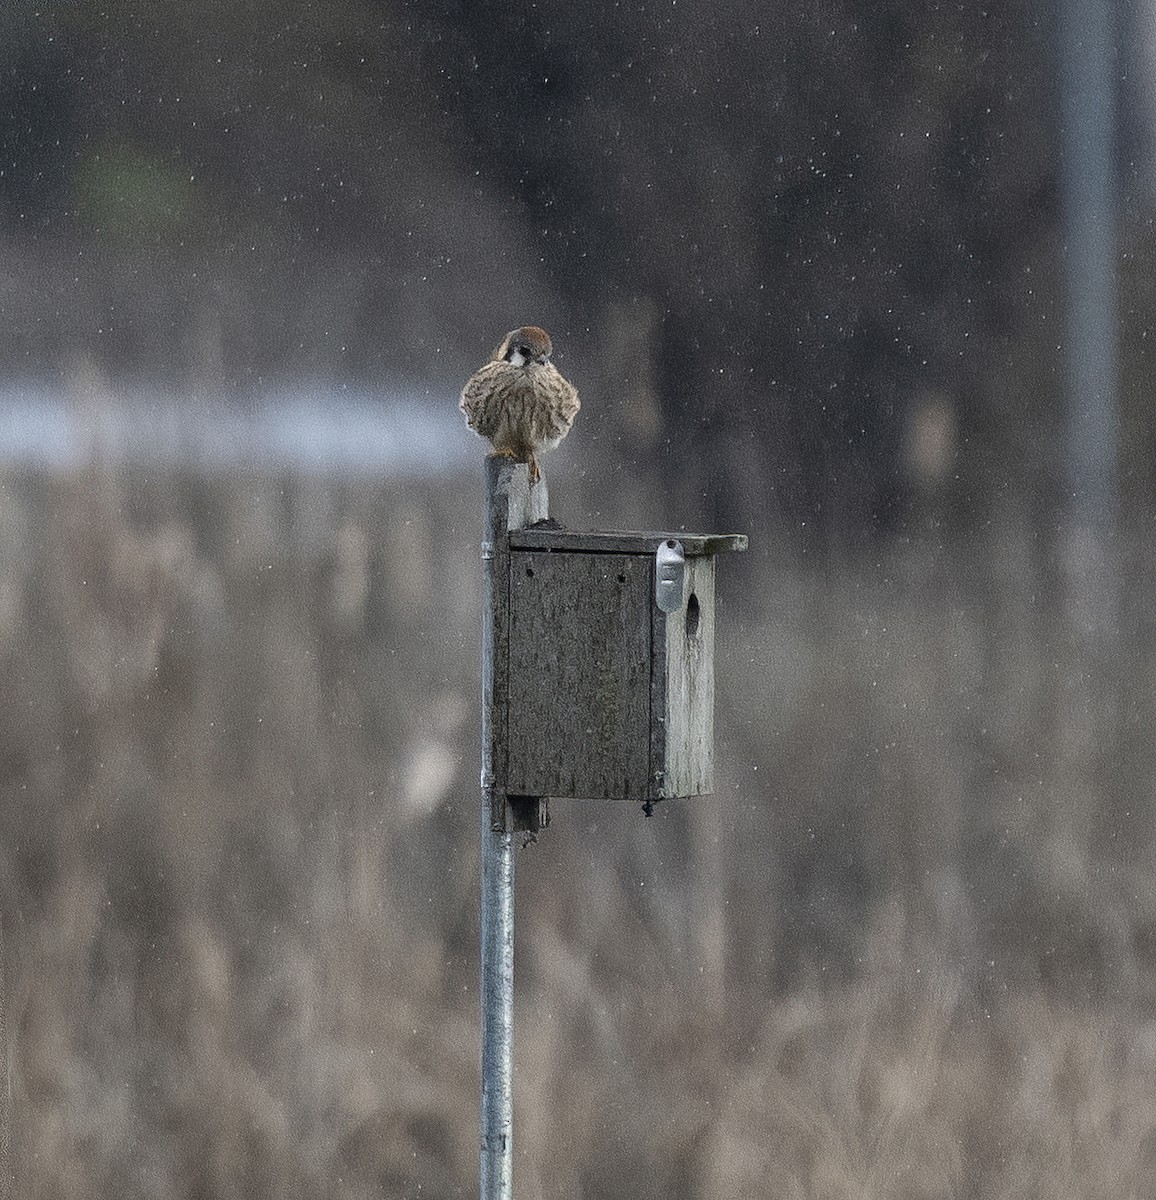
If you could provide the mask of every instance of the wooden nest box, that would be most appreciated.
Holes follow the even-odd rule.
[[[720,552],[746,550],[747,536],[649,532],[577,532],[541,524],[547,503],[544,483],[529,489],[525,467],[501,459],[486,464],[491,508],[489,552],[492,556],[493,692],[488,696],[495,790],[510,797],[624,799],[645,802],[709,794],[713,788],[715,558]]]

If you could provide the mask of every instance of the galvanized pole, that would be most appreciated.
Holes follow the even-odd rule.
[[[512,839],[517,828],[532,828],[506,794],[506,693],[509,629],[509,532],[548,516],[548,495],[544,479],[531,489],[526,465],[493,455],[486,460],[486,500],[483,560],[481,842],[481,1003],[482,1012],[480,1200],[512,1200],[512,1144],[513,968],[515,875]]]
[[[490,816],[493,792],[484,788],[482,823],[482,904],[481,927],[482,980],[482,1070],[480,1194],[483,1200],[512,1200],[512,1100],[514,869],[512,832],[491,829]]]

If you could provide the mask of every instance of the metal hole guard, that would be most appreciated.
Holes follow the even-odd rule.
[[[673,539],[668,539],[661,542],[655,552],[655,602],[661,611],[668,614],[679,611],[682,607],[685,576],[685,557],[681,543]]]
[[[657,800],[706,795],[713,788],[714,628],[715,556],[748,548],[746,536],[619,532],[579,533],[550,525],[545,479],[531,486],[526,465],[492,455],[485,462],[486,506],[481,558],[483,571],[481,761],[481,1096],[480,1193],[482,1200],[512,1200],[512,1096],[515,833],[545,829],[549,816],[546,797],[638,800],[647,813]]]

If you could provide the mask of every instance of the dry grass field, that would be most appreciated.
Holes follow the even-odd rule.
[[[1151,564],[1129,561],[1122,675],[1109,710],[1094,685],[1075,687],[1054,604],[1040,601],[1027,532],[1012,521],[950,556],[919,539],[824,573],[779,559],[769,532],[752,528],[752,554],[720,577],[719,795],[696,806],[661,806],[653,818],[611,805],[556,805],[551,829],[519,856],[515,1192],[521,1197],[1138,1200],[1156,1195],[1156,888],[1152,869],[1153,635],[1145,631]],[[7,1080],[0,1145],[3,1200],[338,1200],[475,1195],[478,1070],[476,879],[477,480],[410,486],[263,474],[209,478],[94,467],[73,474],[0,479],[0,903]]]

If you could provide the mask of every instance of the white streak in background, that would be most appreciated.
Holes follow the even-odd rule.
[[[249,466],[290,468],[309,473],[406,476],[455,473],[476,459],[476,442],[461,420],[454,394],[352,394],[344,389],[320,389],[270,394],[256,401],[211,403],[137,391],[76,398],[39,384],[0,383],[0,461],[61,471],[95,461],[174,467],[183,466],[212,473]]]

